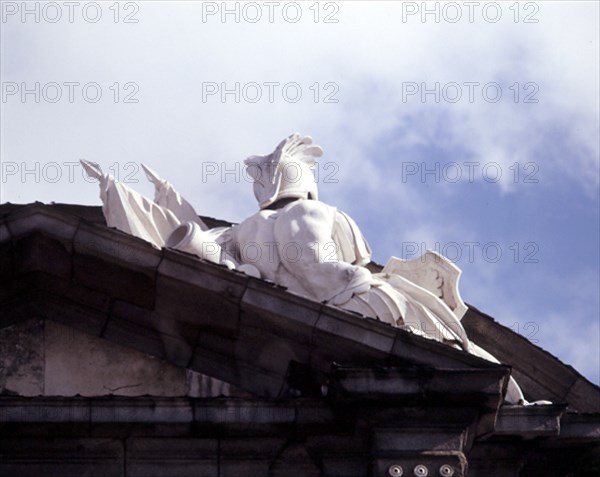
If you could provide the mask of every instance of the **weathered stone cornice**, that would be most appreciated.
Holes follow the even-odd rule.
[[[499,366],[444,345],[370,319],[362,319],[350,313],[294,295],[275,285],[177,251],[156,249],[142,240],[56,211],[50,206],[34,204],[4,216],[0,228],[0,255],[3,287],[0,296],[1,324],[5,325],[22,317],[41,316],[107,339],[218,378],[262,396],[276,397],[286,390],[290,362],[298,362],[325,374],[334,362],[346,365],[390,364],[397,365],[409,363],[431,368],[468,369],[495,369]]]

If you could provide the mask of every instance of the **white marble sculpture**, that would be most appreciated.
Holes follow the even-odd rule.
[[[364,266],[370,261],[371,250],[355,222],[346,214],[318,200],[317,188],[312,170],[323,151],[308,138],[295,134],[282,141],[271,154],[252,156],[245,160],[247,171],[254,181],[254,193],[261,210],[237,225],[208,229],[190,204],[166,181],[144,165],[147,177],[155,186],[155,200],[151,201],[100,171],[90,163],[81,161],[89,175],[99,180],[104,214],[108,225],[146,240],[158,247],[171,247],[285,286],[291,292],[361,314],[450,345],[491,361],[498,362],[494,357],[468,339],[460,320],[467,309],[460,297],[457,287],[460,270],[445,258],[431,251],[422,258],[406,261],[392,257],[381,273],[372,273]],[[508,403],[524,403],[523,393],[511,377],[506,397]]]

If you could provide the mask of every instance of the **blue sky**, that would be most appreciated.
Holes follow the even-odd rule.
[[[464,2],[428,2],[425,16],[422,2],[339,2],[281,2],[271,13],[266,2],[227,2],[231,13],[222,16],[222,2],[125,2],[111,8],[112,2],[82,3],[70,13],[65,3],[28,2],[30,13],[23,15],[21,2],[3,2],[1,29],[2,120],[1,131],[2,174],[0,200],[21,203],[36,201],[99,204],[97,185],[85,181],[77,161],[82,158],[96,162],[141,192],[152,193],[138,165],[145,162],[172,182],[202,214],[240,221],[257,210],[251,187],[238,166],[248,155],[270,152],[282,138],[296,131],[311,135],[326,151],[319,164],[319,197],[353,216],[372,246],[375,259],[382,264],[392,255],[414,259],[414,250],[435,249],[446,251],[462,270],[461,287],[463,298],[569,363],[595,383],[600,382],[599,227],[599,31],[597,2],[482,2],[470,13]],[[221,96],[222,86],[234,91],[238,82],[240,93]]]

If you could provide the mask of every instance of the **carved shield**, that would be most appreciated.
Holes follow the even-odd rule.
[[[427,250],[425,254],[418,258],[407,260],[391,257],[381,273],[399,275],[434,294],[444,301],[455,314],[460,321],[468,309],[461,297],[458,288],[458,282],[462,271],[449,260],[435,251]]]

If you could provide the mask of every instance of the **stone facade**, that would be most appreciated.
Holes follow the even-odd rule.
[[[228,384],[193,371],[178,367],[156,358],[97,337],[84,334],[72,328],[42,318],[33,318],[0,329],[0,356],[3,362],[0,368],[0,393],[5,395],[32,396],[92,397],[97,396],[214,397],[236,394]],[[237,390],[237,395],[244,394]]]
[[[600,474],[600,390],[568,366],[472,307],[463,320],[470,336],[508,364],[530,400],[552,399],[553,406],[502,406],[510,370],[433,341],[296,296],[271,284],[179,252],[155,249],[143,241],[105,227],[99,208],[35,204],[28,206],[4,205],[0,209],[0,476],[258,476],[398,476],[402,475],[483,476],[590,476]]]

